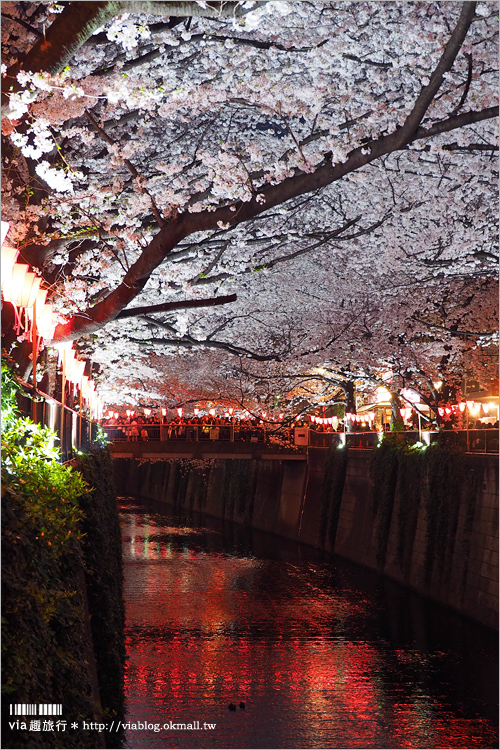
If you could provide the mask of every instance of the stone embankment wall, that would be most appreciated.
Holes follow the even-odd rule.
[[[430,460],[388,450],[374,462],[374,451],[309,449],[308,461],[223,459],[208,461],[171,461],[141,462],[120,458],[113,459],[118,494],[162,501],[179,510],[193,510],[269,532],[332,552],[384,574],[435,600],[493,628],[498,628],[498,457],[493,455],[449,455],[437,451]]]

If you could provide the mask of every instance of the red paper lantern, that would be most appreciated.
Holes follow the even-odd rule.
[[[6,246],[1,246],[1,270],[2,290],[3,288],[4,282],[12,272],[12,269],[19,255],[19,251],[13,248]]]
[[[18,298],[20,297],[24,283],[24,280],[29,268],[27,264],[14,263],[12,267],[12,273],[4,278],[2,282],[2,292],[5,300],[16,305],[18,304]]]
[[[2,220],[1,223],[1,244],[3,245],[4,240],[9,229],[9,222],[6,222]]]

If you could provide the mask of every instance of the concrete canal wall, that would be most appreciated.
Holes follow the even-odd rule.
[[[182,460],[141,462],[123,458],[113,459],[118,494],[162,501],[180,510],[194,510],[311,545],[334,553],[384,574],[435,600],[493,628],[498,628],[498,456],[463,454],[438,467],[387,454],[374,470],[372,450],[331,451],[310,448],[307,461],[256,459],[215,459],[210,461]]]

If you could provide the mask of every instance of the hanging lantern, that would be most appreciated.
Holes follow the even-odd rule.
[[[14,263],[12,267],[12,273],[6,276],[2,281],[2,291],[5,301],[11,302],[12,304],[17,305],[24,284],[24,280],[29,268],[27,264]]]
[[[48,292],[48,289],[39,289],[35,299],[32,306],[26,308],[25,313],[29,320],[33,321],[33,310],[35,305],[37,311],[36,316],[38,321],[41,311],[45,305]],[[30,329],[30,338],[33,332]]]
[[[458,405],[459,410],[463,413],[464,412],[466,407],[466,403],[464,402],[460,402]]]
[[[30,299],[32,305],[40,286],[41,280],[34,272],[27,272],[24,277],[23,284],[18,300],[19,306],[25,308],[30,306],[29,303]],[[37,279],[38,283],[33,291],[34,281]]]
[[[200,410],[198,409],[200,408],[195,408],[194,411],[194,415],[197,416],[198,416]],[[166,414],[166,409],[165,412]]]
[[[19,255],[19,251],[15,249],[8,246],[1,246],[1,270],[2,290],[3,288],[4,282],[7,278],[12,272],[13,267]]]
[[[9,222],[4,222],[6,221],[1,220],[1,244],[3,245],[4,240],[8,232],[9,228]]]
[[[48,343],[53,337],[57,321],[56,320],[53,313],[53,308],[52,304],[48,304],[46,303],[40,312],[40,317],[37,310],[37,327],[39,335]]]
[[[89,377],[83,374],[80,383],[80,390],[82,398],[86,399],[88,397],[89,391]]]
[[[179,418],[182,418],[183,412],[183,411],[182,407],[180,407],[176,409],[177,413]]]
[[[228,409],[229,415],[233,416],[232,415],[234,411],[234,408],[232,407],[231,407]]]
[[[214,408],[209,410],[209,414],[213,417],[215,417],[216,411]]]
[[[165,416],[166,416],[167,412],[168,411],[164,408],[162,408],[161,411],[162,415]]]
[[[80,385],[83,374],[85,367],[85,362],[74,359],[71,363],[70,367],[68,368],[66,376],[68,381],[73,384],[73,392],[76,397],[76,391],[77,385]]]

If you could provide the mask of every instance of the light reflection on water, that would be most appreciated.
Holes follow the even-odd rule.
[[[152,723],[216,723],[215,731],[145,730],[127,731],[125,740],[129,748],[283,748],[498,747],[494,707],[497,678],[495,636],[488,631],[429,604],[362,569],[269,535],[249,534],[203,519],[204,526],[186,525],[149,506],[124,505],[122,512],[128,662],[126,679],[127,721]],[[229,702],[246,704],[245,710],[228,711]]]

